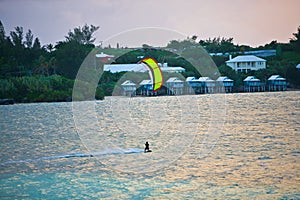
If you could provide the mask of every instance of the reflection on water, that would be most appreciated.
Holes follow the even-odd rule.
[[[82,107],[84,111],[69,103],[20,104],[9,106],[1,106],[0,169],[0,197],[5,199],[26,198],[79,198],[136,199],[155,198],[159,199],[202,198],[248,198],[269,199],[280,198],[285,199],[300,198],[300,92],[284,92],[280,93],[261,93],[167,97],[143,98],[108,98],[104,101],[90,102],[82,102],[76,105]],[[152,153],[146,154],[142,152],[146,139],[150,142]]]

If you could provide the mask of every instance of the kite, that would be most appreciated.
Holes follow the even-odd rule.
[[[150,75],[153,86],[153,92],[155,92],[159,90],[162,87],[163,83],[163,77],[162,72],[156,61],[152,58],[146,58],[142,60],[138,63],[144,63],[149,70],[149,75]]]

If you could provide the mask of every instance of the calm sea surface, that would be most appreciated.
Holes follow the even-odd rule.
[[[0,106],[0,199],[300,199],[300,92],[275,92],[273,93],[257,93],[198,95],[182,96],[123,98],[125,97],[110,97],[102,101],[67,103],[18,104],[7,106]],[[150,142],[151,153],[143,153],[145,141]]]

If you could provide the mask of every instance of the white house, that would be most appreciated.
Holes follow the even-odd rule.
[[[226,60],[226,65],[230,67],[234,70],[239,72],[243,72],[247,73],[249,71],[254,70],[265,69],[266,67],[266,60],[252,55],[246,55],[242,56],[238,56],[232,59],[230,58],[227,62]]]
[[[136,84],[129,80],[127,80],[121,84],[123,91],[123,95],[126,96],[135,96],[136,94]]]

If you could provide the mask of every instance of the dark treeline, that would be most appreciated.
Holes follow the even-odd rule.
[[[77,27],[67,33],[64,40],[53,44],[42,45],[39,39],[30,29],[26,30],[22,27],[18,26],[7,34],[1,20],[0,22],[0,99],[7,98],[11,98],[18,102],[66,101],[71,99],[74,82],[78,71],[86,56],[95,48],[93,35],[100,27],[86,24],[82,27]],[[197,41],[197,35],[182,41],[174,40],[170,41],[166,48],[158,49],[145,44],[139,49],[127,51],[118,47],[115,49],[97,49],[98,52],[104,51],[110,52],[115,55],[114,52],[124,51],[120,57],[117,57],[114,63],[137,63],[141,56],[152,57],[162,63],[166,62],[171,66],[181,66],[187,70],[182,74],[184,77],[191,76],[201,76],[197,70],[179,54],[183,55],[188,53],[195,54],[203,47],[208,53],[229,53],[235,55],[243,54],[246,51],[268,49],[276,49],[276,56],[267,57],[267,69],[257,71],[253,71],[246,74],[241,73],[237,73],[225,65],[225,61],[229,58],[225,56],[212,56],[213,60],[219,69],[221,74],[227,76],[235,81],[236,91],[242,84],[243,78],[249,75],[254,75],[263,80],[265,80],[269,75],[276,74],[286,77],[291,87],[300,87],[300,74],[295,67],[300,61],[300,26],[298,32],[294,33],[289,43],[283,44],[276,41],[272,41],[268,44],[255,48],[244,45],[237,45],[233,43],[233,38],[222,38],[220,37]],[[102,99],[106,96],[111,95],[113,90],[120,90],[119,85],[117,83],[126,78],[131,73],[116,73],[104,72],[96,89],[96,99]],[[172,48],[174,51],[167,50]]]
[[[60,41],[55,45],[50,44],[42,46],[38,37],[35,37],[30,29],[25,31],[23,27],[18,26],[7,35],[1,20],[0,22],[0,82],[1,86],[0,91],[0,98],[12,98],[19,102],[32,102],[55,101],[61,101],[70,100],[75,77],[84,59],[93,48],[95,48],[94,43],[95,39],[92,34],[100,28],[95,26],[86,24],[82,27],[78,27],[70,30],[66,36],[64,41]],[[103,99],[104,95],[100,88],[97,88],[96,99]]]

